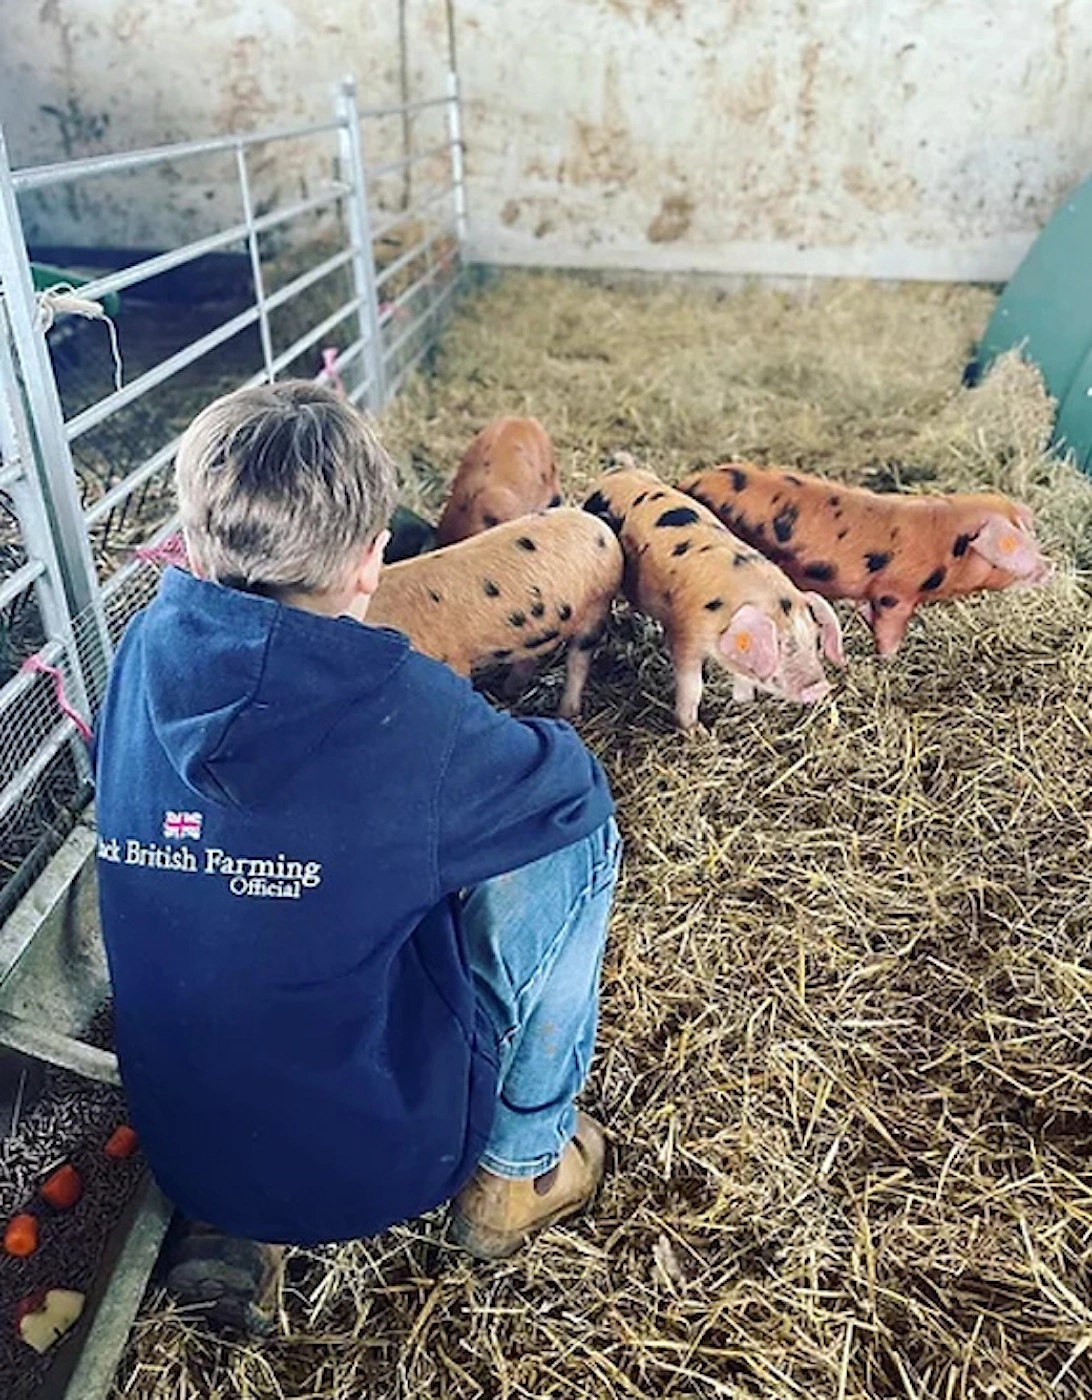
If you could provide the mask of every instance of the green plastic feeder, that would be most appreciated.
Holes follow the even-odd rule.
[[[1050,220],[1006,286],[979,346],[970,377],[977,378],[998,355],[1014,347],[1041,369],[1047,389],[1059,405],[1054,431],[1053,444],[1072,453],[1084,470],[1092,473],[1092,178],[1077,188]]]

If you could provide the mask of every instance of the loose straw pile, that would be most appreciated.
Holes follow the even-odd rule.
[[[959,389],[960,368],[993,303],[984,289],[829,284],[801,299],[755,286],[730,295],[511,273],[468,302],[446,337],[433,379],[416,379],[389,413],[385,433],[406,467],[408,503],[433,510],[468,438],[496,412],[535,412],[552,432],[574,493],[614,448],[627,448],[669,477],[738,454],[903,490],[995,484],[1031,502],[1062,574],[1051,588],[925,608],[894,665],[879,665],[859,624],[848,624],[850,664],[832,699],[807,712],[772,700],[734,708],[725,680],[708,687],[705,734],[685,739],[671,727],[671,673],[654,627],[619,608],[611,643],[594,670],[582,733],[610,770],[628,848],[604,981],[602,1034],[587,1103],[610,1126],[614,1164],[595,1211],[501,1266],[475,1266],[442,1246],[439,1214],[359,1245],[293,1254],[283,1295],[282,1336],[257,1346],[226,1343],[150,1295],[117,1384],[118,1397],[328,1398],[760,1397],[764,1400],[1083,1396],[1092,1384],[1092,703],[1092,616],[1084,572],[1092,555],[1092,487],[1074,470],[1043,455],[1052,410],[1033,371],[1009,360],[977,391]],[[555,670],[528,695],[525,709],[550,712],[561,686]]]

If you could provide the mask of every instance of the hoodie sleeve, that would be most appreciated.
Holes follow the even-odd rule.
[[[545,719],[518,720],[496,710],[472,692],[456,728],[451,755],[439,789],[437,870],[442,893],[449,893],[532,862],[588,835],[612,815],[614,806],[605,773],[568,722]]]

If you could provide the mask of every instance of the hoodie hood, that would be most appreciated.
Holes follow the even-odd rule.
[[[259,806],[308,761],[348,709],[385,682],[408,657],[408,640],[398,632],[365,626],[348,617],[328,618],[210,583],[173,568],[166,572],[158,595],[142,617],[135,643],[142,648],[147,700],[153,729],[171,765],[191,788],[213,802],[244,809]]]

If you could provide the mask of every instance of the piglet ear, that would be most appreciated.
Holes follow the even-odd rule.
[[[770,679],[777,671],[780,659],[780,650],[777,630],[773,620],[752,604],[743,604],[734,614],[728,628],[718,638],[718,648],[730,666],[737,671],[764,681]]]
[[[808,592],[804,595],[816,618],[820,628],[822,646],[825,657],[835,665],[842,667],[846,665],[843,647],[841,627],[837,614],[828,600],[818,593]]]
[[[1049,567],[1038,549],[1033,538],[1000,514],[990,514],[980,531],[970,542],[970,547],[994,566],[1011,574],[1016,578],[1040,578]]]

